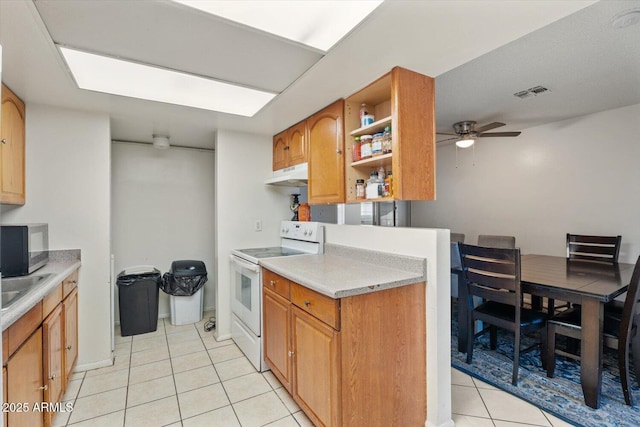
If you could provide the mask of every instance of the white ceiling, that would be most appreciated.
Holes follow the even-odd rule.
[[[220,128],[272,135],[336,100],[351,94],[397,65],[436,77],[437,130],[447,132],[455,121],[474,120],[481,125],[495,120],[509,124],[498,131],[523,129],[534,125],[640,102],[640,25],[614,30],[608,23],[618,11],[640,7],[640,0],[595,2],[589,1],[416,1],[388,0],[324,56],[318,51],[166,1],[88,1],[0,0],[0,43],[3,47],[3,81],[27,102],[106,112],[111,116],[112,139],[151,142],[152,133],[170,135],[172,144],[212,148],[215,131]],[[262,89],[274,90],[282,93],[252,118],[78,90],[57,50],[56,43],[181,70]],[[539,84],[551,89],[547,94],[520,101],[513,93]]]

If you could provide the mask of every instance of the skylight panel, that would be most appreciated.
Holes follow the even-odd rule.
[[[127,61],[63,47],[59,47],[78,85],[82,89],[129,97],[173,104],[250,117],[254,115],[277,95],[276,94],[213,80],[190,74]]]
[[[242,1],[232,0],[174,0],[174,1],[235,22],[239,23],[304,44],[325,52],[327,51],[354,28],[383,2],[376,0],[343,1],[335,0],[280,0],[272,1],[246,0]]]

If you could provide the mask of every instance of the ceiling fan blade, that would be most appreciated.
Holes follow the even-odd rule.
[[[498,132],[482,133],[475,135],[478,137],[515,137],[520,135],[522,133],[519,131],[515,131],[513,132]]]
[[[437,141],[437,143],[440,143],[448,141],[457,140],[461,138],[458,135],[457,137],[444,139],[442,140]]]
[[[505,124],[503,123],[498,122],[494,122],[474,129],[476,133],[481,133],[490,130],[500,127],[505,126]]]
[[[458,134],[455,133],[448,133],[440,132],[436,132],[437,135],[449,135],[454,136]]]

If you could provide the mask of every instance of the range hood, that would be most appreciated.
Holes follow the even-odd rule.
[[[274,185],[295,187],[306,186],[308,185],[308,163],[302,163],[289,167],[274,171],[273,176],[265,181],[265,184]]]

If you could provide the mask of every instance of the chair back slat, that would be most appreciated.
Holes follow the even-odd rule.
[[[484,299],[519,306],[521,298],[520,281],[520,250],[483,247],[459,243],[460,255],[464,276],[470,295],[480,296]]]
[[[618,262],[621,240],[621,236],[601,236],[579,235],[567,233],[566,240],[566,244],[567,258],[572,259],[578,259],[610,263],[614,264]]]

